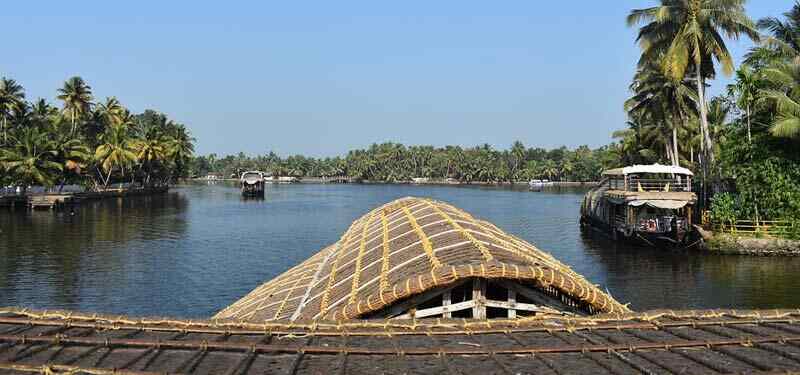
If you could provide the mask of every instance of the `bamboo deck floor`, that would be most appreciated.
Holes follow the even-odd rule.
[[[258,323],[156,319],[137,319],[115,316],[86,315],[64,312],[52,313],[7,309],[0,311],[0,373],[149,374],[162,373],[289,374],[310,373],[343,374],[407,373],[566,374],[576,373],[607,374],[790,373],[800,371],[800,310],[764,311],[657,311],[573,318],[478,321],[460,320],[436,321],[369,321],[294,323]]]

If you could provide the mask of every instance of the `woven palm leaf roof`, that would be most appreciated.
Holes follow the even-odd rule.
[[[519,280],[558,297],[590,313],[607,312],[628,312],[627,308],[551,256],[528,243],[504,232],[489,222],[478,220],[464,211],[445,203],[428,199],[408,197],[391,202],[375,209],[355,221],[336,243],[322,250],[307,260],[257,288],[238,301],[216,314],[214,318],[256,322],[279,320],[337,320],[358,318],[391,305],[395,302],[466,278],[499,278]]]

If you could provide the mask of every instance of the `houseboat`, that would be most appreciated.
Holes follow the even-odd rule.
[[[264,173],[259,171],[248,171],[241,174],[240,181],[242,195],[247,196],[263,196],[264,194],[265,183],[264,180]]]
[[[614,240],[621,239],[630,240],[654,246],[674,246],[686,243],[691,234],[693,209],[698,197],[692,190],[692,172],[684,167],[654,164],[652,165],[637,165],[603,171],[600,184],[585,195],[581,208],[581,226],[593,227],[609,234]]]

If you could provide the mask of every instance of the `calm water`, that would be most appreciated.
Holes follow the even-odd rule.
[[[538,245],[637,310],[657,308],[753,308],[800,307],[800,258],[770,258],[672,253],[644,248],[617,245],[600,236],[582,235],[577,220],[582,191],[533,192],[471,187],[436,187],[377,185],[269,185],[265,200],[243,200],[234,186],[221,184],[180,186],[164,196],[96,202],[82,206],[72,216],[68,213],[0,211],[0,307],[9,305],[51,309],[65,309],[137,315],[162,315],[206,318],[264,282],[338,239],[350,222],[380,204],[405,196],[425,196],[447,201]]]

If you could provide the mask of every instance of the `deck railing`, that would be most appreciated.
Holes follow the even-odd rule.
[[[16,187],[0,187],[0,196],[12,196],[21,195],[21,193],[17,192],[17,191]]]
[[[712,222],[711,228],[716,232],[725,233],[739,236],[754,237],[769,237],[791,239],[798,239],[800,236],[800,226],[796,222],[788,221],[773,221],[761,220],[757,221],[743,220],[738,220],[731,223],[720,223]]]
[[[634,192],[691,192],[691,180],[687,178],[679,179],[650,179],[628,178],[627,181],[623,179],[612,179],[608,180],[608,186],[612,189],[629,191]]]

